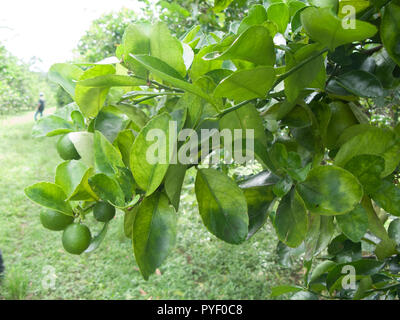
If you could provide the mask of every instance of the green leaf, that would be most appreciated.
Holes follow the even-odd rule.
[[[98,113],[103,106],[107,95],[110,88],[104,87],[87,87],[83,86],[78,83],[75,89],[75,100],[79,107],[82,113],[87,117],[96,117]],[[81,81],[97,77],[115,73],[115,67],[111,65],[97,65],[92,68],[85,71],[79,79]]]
[[[353,174],[359,181],[363,186],[367,193],[371,194],[376,191],[376,189],[380,187],[381,183],[381,179],[380,177],[385,168],[385,160],[381,156],[373,155],[360,155],[354,157],[349,161],[346,164],[344,168]]]
[[[290,247],[297,247],[304,241],[308,227],[308,220],[307,213],[304,202],[294,188],[293,190],[284,197],[282,199],[277,210],[274,222],[275,229],[279,239],[281,241]]]
[[[27,197],[34,202],[40,205],[68,215],[73,215],[73,212],[70,203],[66,201],[67,196],[60,186],[56,184],[47,182],[40,182],[26,188],[24,190]]]
[[[109,202],[113,205],[119,207],[123,207],[125,203],[125,197],[123,192],[120,186],[116,180],[102,173],[99,173],[89,178],[89,184],[92,189],[101,199]]]
[[[399,22],[400,10],[400,6],[394,2],[390,2],[385,6],[381,22],[380,31],[380,36],[385,47],[385,48],[392,59],[400,66],[400,26]]]
[[[216,13],[220,12],[224,10],[231,4],[233,0],[214,0],[214,9],[213,9],[215,13]]]
[[[93,149],[94,137],[93,133],[89,132],[72,132],[68,134],[69,138],[74,145],[78,153],[81,157],[82,162],[86,164],[89,167],[94,167],[94,151]]]
[[[154,74],[163,80],[179,88],[184,90],[195,94],[214,104],[215,103],[210,97],[210,96],[203,91],[197,86],[185,81],[179,73],[179,72],[174,69],[163,61],[151,56],[145,55],[131,55],[132,58]]]
[[[400,216],[400,188],[391,182],[387,180],[381,180],[380,186],[377,189],[372,195],[373,200],[382,208],[387,212],[391,214],[396,216]]]
[[[83,252],[87,253],[91,252],[97,249],[100,245],[104,239],[106,234],[108,230],[108,226],[109,222],[108,222],[104,224],[102,229],[98,234],[93,237],[91,241],[89,247]]]
[[[118,167],[122,167],[124,166],[121,155],[117,149],[98,131],[95,131],[94,136],[94,150],[95,168],[97,172],[106,174],[112,176],[117,173]]]
[[[335,158],[335,164],[341,166],[345,166],[348,161],[355,156],[365,154],[382,156],[385,160],[385,170],[381,173],[381,178],[386,177],[395,170],[400,160],[398,156],[400,149],[400,144],[394,132],[388,129],[370,126],[367,130],[363,130],[343,144],[339,150]]]
[[[353,242],[360,242],[363,237],[367,231],[368,227],[368,216],[366,211],[361,205],[357,205],[355,209],[346,214],[336,216],[336,220],[343,233]]]
[[[124,222],[124,232],[126,237],[130,239],[132,239],[133,235],[133,227],[134,223],[139,207],[140,206],[136,206],[132,208],[125,209]]]
[[[311,284],[327,272],[328,272],[333,269],[333,268],[336,264],[335,262],[328,260],[326,260],[322,262],[315,267],[310,277],[309,284]]]
[[[149,121],[149,117],[140,109],[137,107],[120,104],[115,106],[117,108],[127,116],[132,121],[131,125],[134,130],[138,132],[142,129],[145,124]]]
[[[133,130],[128,129],[127,130],[123,130],[119,132],[117,137],[114,141],[113,145],[118,148],[121,154],[122,158],[123,161],[126,167],[130,167],[130,153],[135,137],[132,131]]]
[[[265,98],[271,89],[275,81],[275,70],[271,67],[260,66],[255,68],[237,71],[223,80],[221,82],[216,88],[214,92],[215,97],[225,97],[239,102],[256,98]]]
[[[249,219],[247,213],[247,208],[246,199],[241,189],[228,177],[224,174],[214,169],[199,169],[197,172],[195,187],[196,196],[199,207],[199,212],[202,218],[204,224],[210,232],[222,240],[232,244],[237,244],[242,243],[247,238],[248,232]]]
[[[367,277],[363,277],[360,281],[357,289],[355,293],[354,292],[353,300],[360,300],[368,295],[368,290],[372,288],[373,282],[371,276],[365,276]]]
[[[239,59],[248,61],[258,65],[262,65],[273,66],[275,63],[275,53],[273,40],[268,30],[262,26],[251,26],[238,37],[226,50],[221,53],[215,52],[211,52],[202,58],[206,60],[224,60]]]
[[[71,113],[71,119],[76,127],[80,130],[86,129],[85,128],[85,120],[82,114],[79,110],[73,110]]]
[[[357,276],[366,275],[372,275],[378,273],[384,266],[386,263],[370,259],[364,259],[353,262],[349,262],[338,265],[329,272],[326,281],[328,289],[332,289],[337,288],[341,289],[341,281],[344,276],[349,273],[343,272],[342,274],[343,267],[348,266],[352,266],[355,268],[355,272]],[[334,284],[336,286],[333,288]]]
[[[144,199],[140,205],[135,218],[133,228],[133,244],[135,259],[143,276],[146,281],[153,272],[160,266],[167,256],[169,252],[175,244],[177,224],[177,220],[175,211],[168,201],[168,199],[163,193],[156,193],[151,196]]]
[[[147,70],[139,63],[130,57],[130,54],[150,54],[150,39],[151,25],[147,23],[134,23],[136,24],[131,24],[126,28],[122,39],[122,43],[118,50],[122,53],[119,57],[123,59],[128,68],[134,72],[138,76],[142,78],[147,78]]]
[[[183,54],[183,49],[182,45],[179,40],[172,36],[171,35],[166,24],[162,22],[159,22],[152,26],[150,38],[150,50],[152,56],[159,59],[167,64],[179,72],[184,77],[186,73],[186,68],[184,63]]]
[[[69,200],[72,195],[75,200],[89,200],[93,199],[91,189],[84,190],[85,182],[84,180],[91,171],[92,170],[80,161],[72,160],[61,163],[56,169],[55,182],[58,185],[63,189]]]
[[[265,186],[242,187],[248,185],[250,180],[248,180],[239,185],[240,188],[242,188],[247,204],[249,220],[248,232],[247,239],[251,237],[264,225],[268,218],[268,210],[275,197],[272,191],[272,185]]]
[[[307,291],[298,291],[300,292],[296,292],[290,299],[291,300],[318,300],[318,296],[315,294],[311,292]]]
[[[319,166],[312,169],[304,182],[298,184],[296,188],[303,199],[308,209],[313,213],[325,215],[338,215],[347,213],[354,209],[356,205],[360,202],[363,195],[363,191],[361,186],[357,179],[349,172],[341,168],[333,166]]]
[[[169,136],[171,116],[165,112],[160,115],[153,117],[141,131],[135,140],[131,150],[130,162],[130,166],[135,180],[141,189],[145,191],[147,196],[151,195],[161,184],[168,169],[170,160],[170,145]],[[149,133],[157,133],[157,142],[147,140]],[[152,136],[153,140],[156,136]],[[157,150],[157,156],[155,153]]]
[[[66,92],[74,99],[75,93],[75,89],[76,81],[80,78],[83,73],[82,69],[72,64],[59,63],[51,66],[50,71],[49,69],[48,76],[49,80],[58,84],[63,87]]]
[[[279,3],[274,3],[269,6],[267,10],[268,20],[273,21],[278,27],[278,31],[282,34],[284,34],[288,25],[290,16],[289,15],[289,9],[286,3],[281,2]]]
[[[165,192],[176,211],[179,211],[179,206],[182,186],[184,181],[185,175],[187,169],[187,165],[179,164],[172,164],[170,165],[166,174],[164,184],[165,188]]]
[[[94,130],[101,132],[112,144],[115,139],[120,131],[124,129],[126,125],[126,121],[122,118],[117,109],[116,110],[112,107],[108,107],[103,109],[97,116],[94,123]]]
[[[285,79],[285,94],[290,102],[293,102],[298,96],[301,90],[310,86],[316,78],[322,71],[323,77],[326,78],[326,74],[324,62],[324,56],[320,55],[302,67],[291,75]],[[294,54],[286,53],[286,72],[287,72],[298,65],[304,60],[317,53],[322,49],[320,44],[314,44],[306,45],[297,50]]]
[[[394,240],[397,244],[398,245],[400,245],[400,219],[394,219],[390,224],[388,230],[388,234],[390,238]]]
[[[243,32],[248,28],[255,25],[260,25],[267,21],[268,19],[266,10],[264,6],[259,4],[257,4],[252,6],[249,10],[248,14],[241,22],[237,32],[239,34]]]
[[[219,122],[220,126],[219,127],[220,130],[227,129],[231,131],[233,145],[237,139],[237,133],[235,136],[235,130],[240,129],[242,133],[240,137],[243,151],[246,149],[246,131],[248,130],[253,132],[254,140],[253,139],[255,158],[267,168],[269,164],[269,161],[267,151],[267,139],[262,119],[259,113],[253,104],[248,104],[227,114],[221,118]],[[234,147],[232,144],[231,149],[234,151]],[[235,158],[235,151],[233,153],[233,158]],[[246,150],[246,153],[251,151],[253,150]]]
[[[350,92],[357,96],[364,97],[379,97],[384,96],[385,93],[381,83],[376,76],[371,73],[361,70],[353,70],[335,78],[338,84]]]
[[[284,285],[280,285],[282,286],[273,287],[271,290],[271,298],[273,298],[284,294],[298,292],[303,290],[303,288],[296,286]]]
[[[344,29],[342,25],[342,20],[333,14],[330,8],[319,8],[311,7],[304,9],[301,13],[301,21],[305,30],[313,40],[315,40],[327,47],[332,51],[338,46],[356,41],[361,41],[375,35],[378,29],[372,24],[362,21],[356,20],[356,29]]]
[[[306,260],[312,260],[314,256],[319,254],[326,249],[330,242],[333,236],[335,231],[335,227],[332,216],[323,216],[310,213],[309,229],[306,236],[305,246],[306,250],[304,258]]]
[[[39,119],[35,124],[32,130],[32,135],[34,138],[45,137],[49,137],[63,134],[74,131],[73,126],[71,123],[55,115],[51,115],[46,117]]]
[[[103,75],[79,81],[76,83],[83,87],[102,88],[119,87],[123,87],[127,86],[130,87],[146,85],[147,84],[145,80],[123,75],[107,74],[108,75]]]

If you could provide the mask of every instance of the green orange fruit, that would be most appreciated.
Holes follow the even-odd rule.
[[[57,149],[58,153],[62,159],[67,160],[78,160],[81,158],[74,145],[67,134],[66,134],[59,139],[57,143]]]
[[[51,230],[55,231],[59,231],[63,230],[74,221],[74,217],[65,214],[52,210],[48,210],[46,211],[42,211],[40,214],[40,220],[43,226],[48,229]]]
[[[102,222],[107,222],[111,220],[115,215],[115,207],[106,202],[101,201],[103,202],[99,202],[94,206],[93,211],[94,216],[97,221]]]
[[[89,228],[83,224],[73,223],[66,228],[63,233],[62,237],[62,241],[64,249],[68,252],[72,254],[76,254],[78,255],[82,253],[89,247],[91,240],[91,234]]]

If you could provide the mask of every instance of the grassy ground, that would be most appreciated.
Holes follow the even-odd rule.
[[[191,185],[193,177],[189,175],[179,216],[179,230],[177,246],[171,253],[157,274],[152,276],[147,282],[142,279],[133,257],[130,241],[123,236],[123,218],[120,212],[114,219],[104,242],[95,252],[78,256],[69,255],[63,250],[61,242],[61,233],[46,230],[40,225],[39,218],[40,208],[24,197],[23,188],[38,181],[51,181],[57,165],[60,161],[54,147],[55,139],[33,140],[30,135],[32,124],[26,115],[23,121],[13,118],[3,122],[0,128],[0,245],[6,265],[6,275],[0,287],[0,299],[268,299],[272,286],[292,283],[290,271],[281,269],[275,264],[274,250],[276,243],[275,233],[269,226],[265,226],[251,241],[239,246],[233,246],[218,240],[206,231],[200,220],[194,201],[193,189]],[[93,232],[100,227],[92,220],[90,225]]]

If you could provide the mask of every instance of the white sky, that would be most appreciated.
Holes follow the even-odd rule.
[[[72,51],[77,45],[79,40],[90,26],[91,22],[101,16],[101,14],[120,10],[122,7],[139,10],[139,3],[135,0],[0,0],[0,41],[11,53],[27,62],[34,56],[43,61],[35,65],[35,69],[45,71],[55,62],[64,62],[73,57]]]

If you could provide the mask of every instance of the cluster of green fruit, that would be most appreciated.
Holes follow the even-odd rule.
[[[88,248],[92,240],[92,236],[89,228],[80,222],[73,222],[81,216],[79,213],[74,216],[70,216],[63,213],[52,210],[47,210],[40,213],[40,220],[43,226],[48,229],[54,231],[63,231],[62,242],[64,249],[71,254],[81,254]],[[60,157],[65,160],[79,160],[80,156],[75,147],[67,135],[63,135],[57,142],[57,150]],[[112,219],[115,215],[115,207],[106,202],[100,201],[93,206],[93,215],[97,221],[106,223]]]
[[[71,254],[81,254],[88,248],[91,242],[92,238],[90,230],[87,226],[79,222],[74,222],[76,217],[71,216],[52,210],[45,211],[42,211],[40,215],[40,220],[43,226],[48,229],[54,231],[63,231],[62,242],[64,249]],[[96,220],[100,222],[109,222],[115,215],[115,208],[106,202],[97,202],[93,208],[93,214]]]

